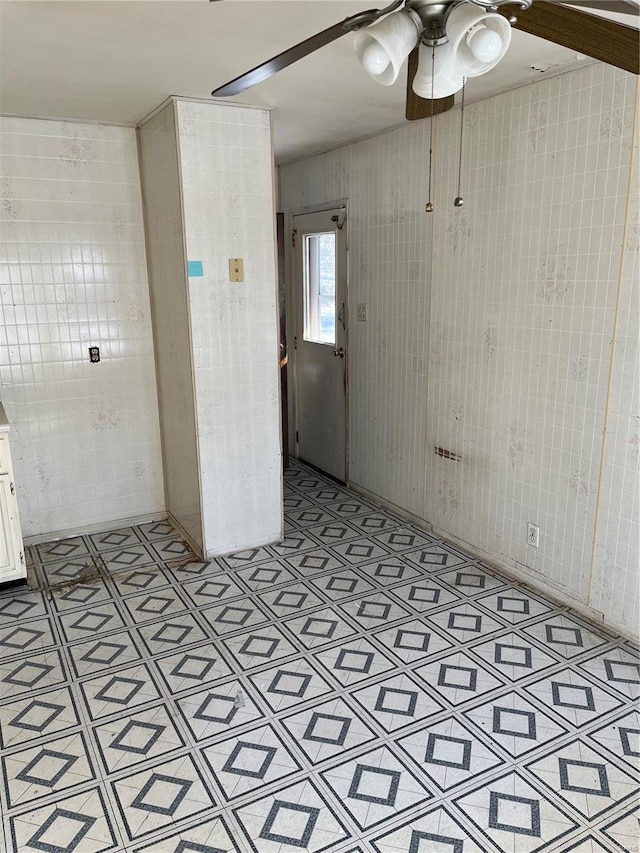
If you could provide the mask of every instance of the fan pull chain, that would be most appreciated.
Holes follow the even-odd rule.
[[[434,124],[433,120],[434,116],[434,96],[435,74],[435,44],[432,48],[431,76],[432,74],[431,89],[430,114],[429,158],[428,171],[428,200],[425,206],[425,212],[430,213],[434,210],[433,204],[431,200],[432,186],[433,149]]]
[[[454,207],[463,207],[464,200],[461,195],[461,184],[462,162],[463,140],[463,125],[465,102],[465,93],[466,77],[463,81],[461,100],[460,125],[459,144],[458,180],[457,189],[457,196],[454,201]]]

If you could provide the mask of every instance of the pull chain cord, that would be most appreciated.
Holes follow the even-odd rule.
[[[429,213],[433,212],[433,205],[431,200],[432,184],[433,147],[434,125],[433,127],[434,109],[435,61],[435,44],[432,48],[432,55],[431,70],[432,76],[431,91],[430,114],[429,160],[428,169],[428,200],[425,206],[425,212]]]
[[[459,207],[463,206],[464,201],[461,195],[461,183],[462,161],[463,137],[463,124],[465,101],[465,93],[466,77],[463,81],[461,100],[460,127],[459,142],[458,182],[457,187],[457,196],[454,201],[454,206]]]

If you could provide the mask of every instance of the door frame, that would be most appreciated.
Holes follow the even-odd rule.
[[[350,456],[349,452],[350,414],[350,361],[349,332],[350,328],[349,293],[350,267],[349,261],[348,216],[348,197],[325,202],[288,209],[285,214],[285,243],[286,247],[285,266],[285,278],[287,309],[287,349],[291,370],[289,388],[289,409],[288,413],[290,450],[295,458],[299,458],[299,449],[296,437],[297,413],[297,367],[296,350],[294,345],[296,308],[295,267],[294,249],[292,241],[293,223],[295,216],[327,211],[334,209],[344,209],[344,228],[346,260],[345,288],[346,322],[344,333],[346,355],[345,362],[345,484],[349,484],[349,468]]]

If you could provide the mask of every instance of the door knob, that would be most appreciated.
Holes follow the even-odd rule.
[[[334,357],[337,357],[344,358],[345,352],[343,347],[338,348],[340,349],[334,349],[333,353]]]

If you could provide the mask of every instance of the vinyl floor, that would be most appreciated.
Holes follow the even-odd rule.
[[[92,853],[112,851],[171,853],[438,853],[614,853],[639,851],[640,663],[637,646],[589,622],[304,466],[295,463],[285,476],[286,537],[282,543],[197,563],[165,520],[36,546],[28,551],[42,588],[0,592],[0,799],[5,850]]]

